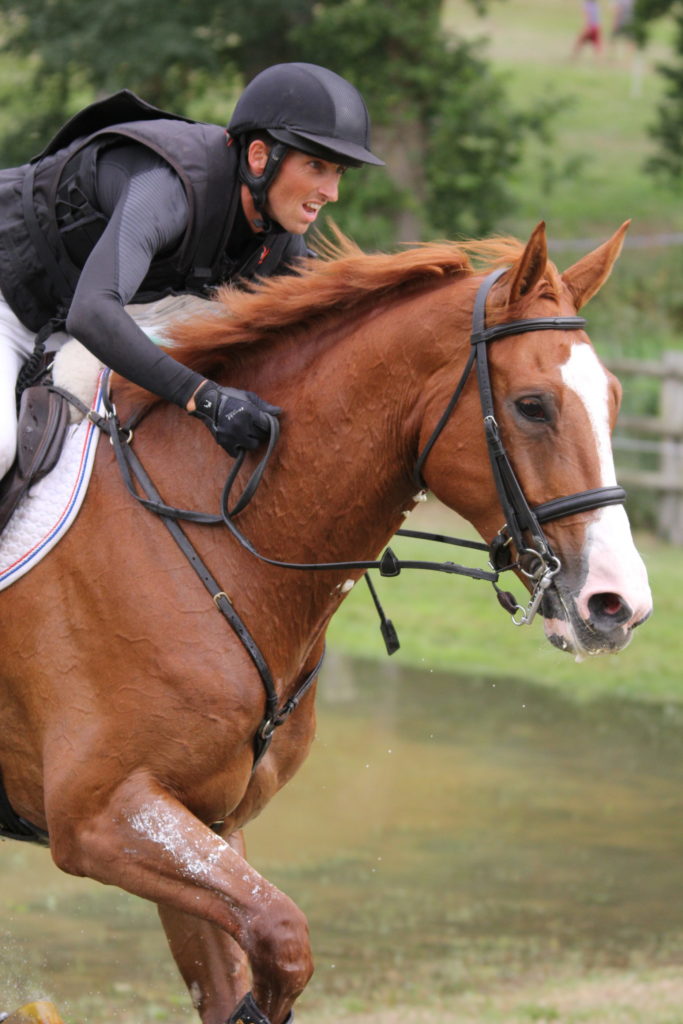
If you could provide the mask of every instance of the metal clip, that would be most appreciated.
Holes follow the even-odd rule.
[[[261,724],[257,732],[257,736],[264,741],[270,741],[277,726],[277,722],[271,717],[267,717]]]
[[[532,622],[537,612],[546,590],[551,584],[555,576],[560,570],[561,564],[555,556],[551,556],[552,564],[546,564],[546,568],[543,574],[537,582],[525,611],[519,604],[511,618],[513,624],[517,626],[528,625]],[[515,618],[518,611],[522,611],[522,615],[520,619]]]

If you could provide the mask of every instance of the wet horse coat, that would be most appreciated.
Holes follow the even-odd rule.
[[[158,520],[133,501],[117,474],[109,444],[98,450],[95,480],[76,524],[48,559],[2,595],[2,774],[15,812],[49,831],[52,856],[61,869],[119,886],[156,903],[176,961],[204,1024],[225,1022],[247,990],[272,1024],[282,1024],[311,975],[312,962],[305,918],[291,900],[248,865],[240,830],[297,771],[314,737],[314,686],[253,771],[253,739],[263,717],[264,692],[253,663]],[[385,257],[346,250],[293,278],[267,281],[253,293],[232,294],[175,330],[177,357],[217,380],[255,391],[284,409],[281,439],[257,496],[240,517],[240,527],[260,551],[279,559],[304,562],[375,558],[414,504],[414,462],[441,415],[468,355],[472,309],[479,282],[463,249],[444,242]],[[614,482],[608,436],[619,405],[619,387],[597,360],[586,334],[547,330],[493,342],[490,354],[495,412],[516,472],[531,505]],[[547,535],[562,566],[542,604],[551,642],[580,656],[622,648],[652,608],[647,581],[621,506],[580,513],[547,525]],[[289,572],[257,561],[221,528],[186,524],[185,530],[266,655],[280,700],[291,694],[319,660],[328,623],[346,594],[349,571]],[[533,316],[573,315],[603,284],[619,252],[625,228],[562,275],[547,260],[544,228],[539,225],[525,248],[512,240],[473,244],[471,250],[490,264],[510,266],[491,289],[486,310],[489,324]],[[172,407],[152,402],[133,443],[166,502],[216,512],[230,461],[199,424]],[[471,381],[421,470],[428,487],[491,541],[503,523],[485,446],[476,384]],[[150,399],[119,380],[113,394],[122,419]]]

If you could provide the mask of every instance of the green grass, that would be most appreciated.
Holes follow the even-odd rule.
[[[645,535],[636,539],[649,571],[655,606],[653,618],[635,633],[631,645],[618,655],[590,658],[577,665],[573,658],[552,648],[545,638],[539,618],[530,627],[515,627],[497,602],[490,584],[432,572],[405,571],[397,578],[376,583],[388,617],[395,623],[402,647],[393,657],[400,663],[426,669],[448,669],[458,673],[504,679],[513,677],[555,687],[579,699],[593,699],[607,694],[662,702],[683,700],[683,683],[676,653],[680,643],[680,623],[683,618],[683,551]],[[334,648],[350,655],[381,658],[385,656],[377,616],[364,583],[356,587],[333,620],[329,637]],[[399,539],[392,546],[409,557],[438,561],[448,559],[485,567],[485,561],[467,560],[467,553],[425,542]],[[449,526],[439,512],[437,529],[459,536],[474,537],[473,531],[454,515]],[[429,509],[420,523],[417,517],[410,521],[411,528],[430,530]],[[522,600],[522,587],[514,578],[506,585]]]
[[[600,236],[633,217],[635,233],[683,230],[683,209],[678,195],[643,172],[643,162],[655,149],[647,129],[654,121],[664,82],[656,70],[657,63],[672,57],[673,28],[667,19],[655,24],[651,42],[641,55],[621,44],[618,49],[608,47],[600,60],[585,49],[575,61],[570,54],[582,20],[580,3],[566,0],[492,0],[487,18],[478,18],[467,0],[445,0],[444,13],[446,27],[468,38],[487,38],[485,49],[514,103],[523,107],[540,98],[557,102],[553,153],[545,154],[534,145],[514,181],[516,208],[505,226],[516,232],[545,217],[555,238],[570,239]],[[549,186],[547,161],[565,172],[553,186]],[[606,22],[609,5],[602,4]]]
[[[445,0],[444,18],[447,28],[467,38],[486,38],[485,51],[516,107],[525,107],[541,99],[556,105],[551,148],[531,141],[522,164],[515,172],[511,184],[514,208],[495,228],[524,238],[541,218],[547,222],[552,256],[562,270],[608,236],[626,219],[633,219],[624,251],[609,284],[592,302],[588,312],[591,335],[602,356],[626,355],[644,358],[681,345],[683,310],[680,283],[683,270],[683,245],[661,245],[653,236],[683,232],[683,206],[680,181],[673,187],[643,170],[646,161],[656,150],[650,133],[663,92],[663,79],[656,66],[673,59],[673,24],[666,18],[654,24],[650,44],[639,54],[621,43],[618,49],[608,47],[600,60],[585,49],[575,61],[570,54],[583,17],[578,0],[490,0],[488,17],[478,18],[468,0]],[[608,31],[610,4],[601,4]]]

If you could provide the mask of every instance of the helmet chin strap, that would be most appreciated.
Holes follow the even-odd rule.
[[[267,193],[279,171],[283,160],[289,148],[285,143],[275,142],[271,147],[263,172],[259,175],[255,175],[249,168],[247,147],[242,144],[240,156],[239,171],[240,180],[248,187],[255,207],[261,216],[261,221],[258,226],[266,230],[278,227],[270,219],[265,213],[265,207],[267,200]]]

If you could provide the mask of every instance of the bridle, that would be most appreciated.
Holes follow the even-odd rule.
[[[108,407],[108,416],[97,423],[110,435],[125,484],[138,502],[161,516],[167,525],[180,519],[205,524],[224,524],[244,549],[263,562],[286,570],[317,571],[346,569],[363,571],[380,615],[382,630],[389,654],[398,647],[391,623],[385,619],[366,570],[377,569],[381,576],[397,576],[404,569],[427,569],[492,582],[501,605],[511,614],[515,625],[530,625],[545,593],[561,567],[540,524],[625,501],[626,493],[620,486],[600,487],[553,499],[532,508],[528,503],[506,451],[495,416],[488,362],[488,344],[504,338],[538,330],[583,330],[587,322],[579,316],[542,317],[514,320],[486,328],[486,300],[493,285],[508,268],[501,266],[482,280],[474,302],[470,354],[453,394],[416,461],[412,475],[419,489],[426,489],[421,469],[451,416],[476,363],[484,430],[495,483],[505,522],[490,544],[399,528],[396,535],[439,542],[488,552],[491,571],[445,562],[402,560],[388,546],[379,560],[300,563],[271,558],[260,553],[238,528],[234,521],[253,498],[279,438],[279,421],[270,415],[270,436],[267,449],[234,506],[228,506],[232,489],[247,454],[243,450],[234,463],[223,490],[220,515],[175,508],[163,503],[131,447],[132,431],[119,428],[113,407]],[[533,591],[526,609],[517,603],[514,596],[496,586],[501,572],[516,569],[529,580]],[[144,498],[136,491],[133,476],[146,494]],[[516,560],[510,554],[514,545]]]
[[[455,408],[475,363],[486,439],[493,474],[505,522],[491,544],[410,530],[398,530],[396,534],[489,552],[491,571],[445,562],[406,561],[398,558],[388,546],[379,560],[320,563],[293,563],[270,558],[258,552],[233,521],[253,498],[279,437],[279,421],[269,416],[271,430],[267,449],[233,508],[228,507],[231,490],[244,461],[244,451],[236,459],[224,487],[219,515],[167,506],[132,448],[133,430],[141,416],[122,428],[104,385],[105,416],[87,409],[80,400],[51,384],[110,438],[125,486],[138,502],[160,517],[221,612],[243,644],[260,675],[267,696],[264,717],[254,737],[254,769],[264,755],[276,729],[284,723],[310,689],[320,669],[324,651],[315,667],[301,678],[292,697],[280,703],[266,659],[234,607],[228,594],[221,588],[180,527],[179,520],[212,525],[225,524],[239,543],[259,560],[277,567],[298,570],[379,570],[381,576],[397,576],[403,568],[429,569],[492,582],[500,602],[518,626],[531,623],[546,591],[561,567],[543,532],[541,523],[610,505],[623,503],[627,494],[620,486],[601,487],[554,499],[530,508],[507,454],[495,418],[488,362],[488,344],[512,335],[541,330],[583,330],[585,319],[574,316],[529,318],[485,327],[485,302],[493,284],[507,268],[499,268],[487,276],[480,285],[474,304],[470,355],[453,394],[435,428],[416,460],[413,476],[420,490],[426,487],[422,474],[423,466]],[[532,582],[532,594],[526,609],[517,604],[513,596],[496,586],[501,572],[517,569]],[[389,654],[400,647],[393,625],[385,616],[367,572],[366,579],[380,617],[382,633]],[[509,549],[514,545],[517,560],[513,562]]]
[[[507,454],[495,416],[488,360],[488,343],[519,334],[544,330],[576,331],[585,329],[586,319],[576,316],[541,317],[516,320],[486,328],[486,301],[492,286],[509,268],[501,267],[491,272],[480,284],[473,309],[470,355],[452,397],[416,461],[414,477],[419,487],[426,488],[421,472],[424,464],[455,408],[475,363],[486,441],[493,475],[505,522],[489,547],[490,563],[498,571],[517,567],[533,584],[531,599],[526,609],[521,608],[510,595],[498,590],[499,600],[512,614],[517,625],[530,623],[539,607],[544,594],[562,565],[552,550],[540,524],[606,506],[625,503],[626,493],[620,486],[605,486],[555,498],[533,508],[529,505]],[[513,567],[510,551],[511,544],[516,549],[517,560]],[[517,611],[523,612],[520,619],[514,618]]]

